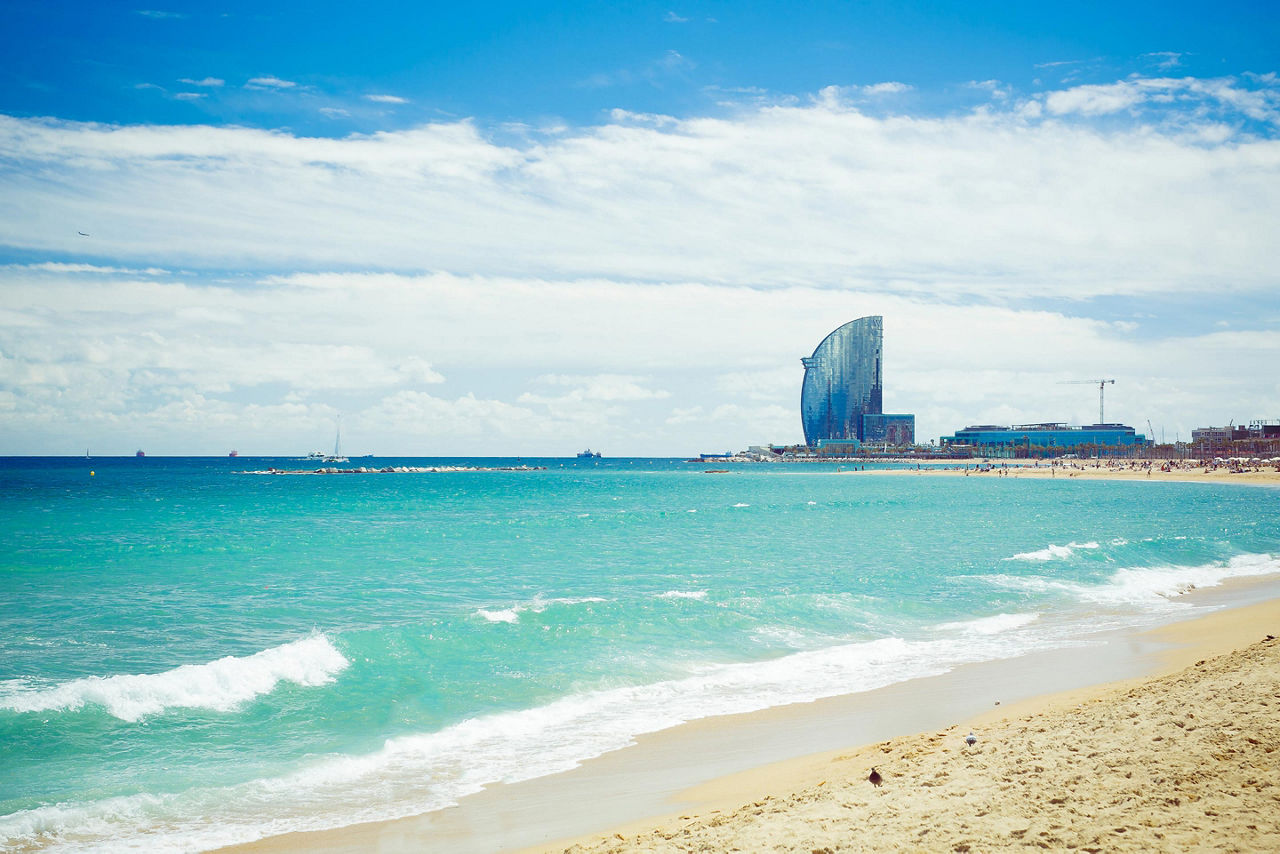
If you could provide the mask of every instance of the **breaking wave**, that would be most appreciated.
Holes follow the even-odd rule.
[[[256,697],[272,692],[281,681],[315,687],[329,682],[350,663],[322,633],[309,637],[243,657],[228,656],[208,663],[183,665],[160,673],[85,677],[51,687],[33,687],[25,680],[12,680],[0,686],[0,709],[21,713],[51,711],[76,711],[88,706],[99,706],[118,719],[131,722],[173,709],[204,709],[227,712]]]

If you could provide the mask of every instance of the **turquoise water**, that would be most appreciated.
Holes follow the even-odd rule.
[[[196,850],[297,829],[311,829],[440,809],[486,784],[552,773],[681,721],[858,691],[976,661],[1080,644],[1086,630],[1167,622],[1190,608],[1179,594],[1230,578],[1280,573],[1280,490],[1212,485],[835,475],[833,466],[737,465],[728,474],[706,475],[704,466],[664,460],[525,460],[546,470],[282,477],[246,474],[249,469],[306,467],[289,459],[0,459],[0,848],[37,844],[57,850]],[[450,460],[450,464],[509,465],[515,460]]]

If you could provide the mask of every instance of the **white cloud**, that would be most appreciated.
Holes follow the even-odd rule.
[[[181,78],[180,82],[195,86],[204,87],[211,87],[215,88],[224,86],[225,80],[212,77],[206,77],[199,80],[188,78]]]
[[[249,79],[246,84],[246,88],[269,89],[274,89],[281,90],[294,88],[298,86],[296,82],[283,79],[273,76],[263,76]]]
[[[0,117],[0,144],[15,167],[0,176],[0,189],[12,203],[42,216],[0,220],[0,241],[36,251],[83,251],[74,234],[56,233],[44,223],[106,221],[119,225],[108,249],[125,263],[246,265],[255,268],[440,269],[495,275],[626,278],[887,288],[900,292],[1020,296],[1199,291],[1209,283],[1235,290],[1268,289],[1280,259],[1271,236],[1280,213],[1280,142],[1239,133],[1238,120],[1273,112],[1278,87],[1250,81],[1169,81],[1162,78],[1072,89],[977,114],[937,118],[869,116],[836,90],[809,104],[763,105],[720,118],[681,119],[620,114],[607,124],[500,144],[466,120],[335,140],[232,127],[120,127]],[[1087,118],[1155,94],[1175,94],[1169,122],[1097,129]],[[121,210],[120,197],[138,202]]]
[[[1097,394],[1059,380],[1117,376],[1107,395],[1109,418],[1187,432],[1196,422],[1265,416],[1275,397],[1277,226],[1280,222],[1280,143],[1244,123],[1273,121],[1278,83],[1265,77],[1237,79],[1142,78],[984,104],[982,113],[940,117],[868,115],[864,88],[830,89],[808,102],[762,103],[696,119],[618,113],[598,127],[490,134],[467,120],[332,140],[234,127],[124,127],[0,116],[0,199],[24,216],[0,216],[0,242],[46,262],[0,267],[0,427],[10,452],[73,452],[85,445],[209,452],[301,451],[324,446],[339,408],[353,439],[377,452],[566,453],[603,444],[613,453],[686,454],[798,439],[799,361],[835,326],[866,313],[886,316],[886,408],[914,413],[924,439],[979,421],[1093,420]],[[1171,333],[1126,313],[1090,320],[1088,299],[1102,295],[1209,306],[1237,297],[1263,307],[1242,327]],[[165,269],[261,270],[257,275],[166,273]],[[1059,311],[1030,310],[1036,298],[1053,300]]]
[[[685,23],[689,21],[687,17],[682,17],[673,11],[668,11],[663,19],[665,22],[672,23]]]
[[[568,386],[573,389],[567,396],[574,399],[608,401],[628,401],[664,399],[670,396],[669,392],[645,388],[646,378],[626,375],[608,374],[591,376],[565,375],[544,375],[536,378],[535,383],[560,386]]]
[[[333,118],[349,117],[350,113],[348,110],[340,108],[328,107],[322,107],[317,111],[328,117]]]
[[[174,98],[181,100],[196,100],[207,97],[205,93],[185,92],[174,94]]]
[[[866,94],[873,96],[898,94],[909,91],[913,88],[911,85],[900,82],[892,81],[887,81],[861,87],[861,91]]]
[[[1107,391],[1108,416],[1141,426],[1147,418],[1183,433],[1222,412],[1264,414],[1273,397],[1272,354],[1280,354],[1280,331],[1215,330],[1200,335],[1136,338],[1130,322],[1096,321],[1057,313],[793,286],[778,290],[693,284],[656,287],[639,283],[331,273],[201,287],[174,278],[131,279],[110,273],[5,268],[6,307],[0,317],[0,392],[8,402],[1,419],[14,452],[72,452],[90,441],[104,453],[144,442],[153,450],[218,452],[224,442],[249,452],[300,452],[322,444],[339,407],[344,414],[344,434],[379,452],[431,453],[567,453],[604,444],[616,453],[688,454],[771,441],[799,441],[800,360],[835,326],[865,313],[885,315],[885,408],[916,413],[919,436],[929,438],[977,422],[1093,421],[1097,391],[1059,381],[1113,375],[1120,381]],[[583,363],[600,368],[591,374],[574,372]]]
[[[408,99],[390,94],[367,94],[362,97],[367,100],[378,103],[393,104],[404,104],[408,103]]]
[[[1148,95],[1143,88],[1128,81],[1102,85],[1084,85],[1065,90],[1049,93],[1045,100],[1045,104],[1049,112],[1058,115],[1077,113],[1088,116],[1117,112],[1134,106],[1143,101]]]
[[[136,14],[155,20],[178,20],[187,18],[189,16],[184,13],[156,10],[136,10]]]
[[[1167,70],[1179,66],[1181,62],[1182,53],[1170,51],[1160,51],[1143,54],[1141,58],[1152,60],[1159,70]]]

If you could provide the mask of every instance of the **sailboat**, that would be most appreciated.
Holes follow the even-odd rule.
[[[325,456],[323,461],[327,463],[344,463],[349,461],[347,457],[342,455],[340,446],[341,434],[341,423],[339,419],[336,433],[334,450],[333,455]]]

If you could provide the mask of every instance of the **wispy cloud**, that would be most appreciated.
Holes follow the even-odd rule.
[[[637,69],[621,69],[611,72],[600,72],[585,79],[578,85],[588,88],[604,88],[614,86],[642,83],[657,85],[663,80],[673,76],[681,75],[697,68],[697,63],[674,49],[668,49],[661,55],[644,66]]]
[[[348,117],[351,115],[349,111],[343,108],[329,107],[322,107],[317,111],[329,118],[343,118]]]
[[[367,94],[362,97],[366,100],[377,103],[392,104],[405,104],[409,102],[406,98],[389,94]]]
[[[190,17],[185,13],[156,10],[136,10],[136,14],[148,18],[155,20],[173,20],[184,19]]]
[[[668,23],[687,23],[690,18],[683,17],[672,11],[668,11],[664,17],[663,20]]]
[[[198,100],[207,97],[207,93],[185,92],[175,93],[173,97],[179,100],[191,100],[189,101]]]
[[[189,78],[180,78],[180,82],[199,87],[222,87],[226,82],[222,79],[211,77],[206,77],[198,80]]]
[[[888,81],[861,87],[862,92],[870,96],[899,94],[911,90],[913,86],[900,82],[892,81]]]
[[[279,78],[274,76],[262,76],[249,79],[246,84],[246,88],[283,90],[295,88],[299,85],[296,82]]]
[[[105,126],[0,117],[0,147],[15,167],[0,175],[0,191],[15,205],[30,205],[74,223],[90,212],[117,219],[130,235],[128,259],[159,259],[170,266],[217,264],[230,254],[256,267],[447,269],[489,274],[742,282],[758,284],[857,282],[904,292],[1083,298],[1098,294],[1193,292],[1207,281],[1242,292],[1275,286],[1269,271],[1280,267],[1272,227],[1280,221],[1280,166],[1275,165],[1280,83],[1265,79],[1128,78],[1105,86],[1076,87],[1027,98],[994,99],[975,115],[877,117],[862,110],[866,92],[829,90],[808,103],[749,105],[720,118],[618,115],[603,125],[523,138],[489,133],[467,121],[439,122],[401,131],[327,139],[239,128]],[[11,217],[0,226],[0,240],[11,246],[50,246],[38,222]],[[137,202],[121,212],[121,194]],[[84,251],[70,236],[67,251]]]
[[[1159,70],[1167,70],[1180,66],[1183,53],[1170,51],[1161,51],[1142,54],[1143,59],[1152,60]]]

